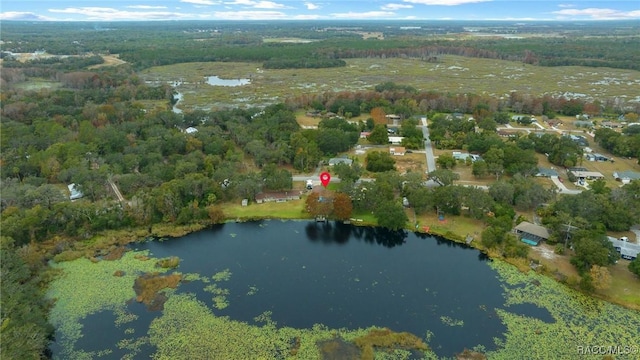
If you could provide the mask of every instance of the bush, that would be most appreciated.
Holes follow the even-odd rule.
[[[595,289],[591,275],[589,273],[585,273],[582,277],[579,283],[579,288],[586,292],[593,292]]]
[[[640,277],[640,258],[637,258],[635,259],[629,263],[628,268],[631,272]]]
[[[563,255],[565,253],[565,249],[563,244],[557,244],[554,249],[554,253],[559,255]]]

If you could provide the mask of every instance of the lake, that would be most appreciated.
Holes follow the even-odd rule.
[[[245,85],[250,84],[250,79],[222,79],[217,76],[209,76],[205,77],[207,85],[208,84],[214,86],[224,86],[233,87]]]
[[[226,316],[233,320],[256,324],[256,318],[266,313],[278,327],[308,328],[321,323],[330,328],[347,328],[386,327],[397,332],[409,332],[425,340],[438,356],[450,356],[479,345],[488,350],[496,349],[494,338],[500,338],[507,331],[495,309],[506,309],[503,284],[497,277],[497,272],[488,264],[492,261],[477,250],[442,238],[407,232],[391,232],[381,228],[359,227],[343,224],[272,220],[243,223],[228,223],[179,238],[162,241],[147,241],[135,244],[135,251],[147,251],[152,258],[180,257],[181,263],[175,271],[211,278],[222,272],[230,276],[217,287],[224,287],[224,306],[220,306],[201,281],[182,282],[169,297],[191,292],[219,316]],[[112,347],[106,358],[121,358],[127,351],[112,346],[133,333],[139,336],[146,334],[152,321],[162,315],[162,311],[150,311],[135,301],[126,305],[126,311],[136,316],[126,327],[115,325],[117,317],[111,310],[93,312],[81,320],[83,336],[75,342],[74,348],[96,353]],[[530,304],[521,304],[509,307],[509,312],[550,323],[555,321],[546,309]],[[155,347],[143,343],[138,350],[136,358],[151,356]],[[54,354],[64,354],[58,343],[52,347]],[[59,332],[57,338],[65,338]]]

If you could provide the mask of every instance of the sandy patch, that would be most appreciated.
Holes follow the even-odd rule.
[[[542,244],[542,245],[534,247],[532,247],[532,250],[539,253],[541,257],[545,258],[546,259],[553,260],[557,258],[557,254],[555,254],[554,249],[549,248],[549,247]]]

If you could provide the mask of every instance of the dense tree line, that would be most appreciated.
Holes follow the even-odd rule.
[[[636,157],[640,159],[640,126],[632,126],[627,128],[621,133],[612,129],[602,128],[596,130],[594,140],[601,146],[616,156],[631,157]]]
[[[46,357],[46,349],[53,335],[53,328],[47,321],[47,314],[50,304],[45,300],[43,291],[39,283],[41,278],[37,271],[42,269],[31,269],[23,259],[11,238],[3,236],[0,239],[0,270],[2,275],[0,305],[0,334],[2,338],[0,349],[3,358],[10,359],[40,359]]]
[[[273,58],[268,60],[263,63],[263,67],[266,69],[275,69],[318,68],[343,67],[346,66],[346,61],[339,59],[319,58],[298,58],[294,59],[288,58]]]
[[[307,25],[289,24],[279,27],[270,27],[265,24],[247,23],[202,23],[186,22],[131,23],[111,24],[107,27],[89,26],[85,28],[63,23],[56,24],[50,23],[30,24],[19,22],[2,22],[3,38],[11,44],[6,50],[17,52],[31,52],[44,49],[53,54],[117,53],[137,69],[151,66],[200,61],[259,61],[269,65],[300,67],[302,59],[309,58],[323,59],[411,57],[431,61],[442,55],[456,55],[521,61],[525,63],[552,66],[580,65],[598,67],[610,67],[639,70],[640,54],[638,39],[633,37],[612,38],[607,36],[599,37],[579,38],[574,35],[563,37],[528,37],[516,40],[500,41],[479,38],[454,40],[431,37],[419,32],[409,36],[407,32],[396,34],[388,26],[368,24],[372,31],[381,31],[389,34],[383,39],[363,41],[352,31],[317,31],[328,23],[318,23]],[[309,39],[324,40],[307,43],[287,44],[275,42],[263,42],[265,38],[290,36],[292,34]],[[327,60],[314,62],[314,67],[333,66],[339,64]],[[464,31],[459,24],[451,24],[452,31]]]
[[[293,95],[285,101],[291,108],[312,108],[320,110],[330,108],[337,111],[340,107],[330,106],[337,101],[355,116],[360,112],[368,113],[377,108],[383,110],[384,114],[395,114],[407,119],[416,114],[428,114],[430,119],[437,113],[456,113],[473,115],[475,123],[459,126],[469,126],[474,125],[495,130],[494,124],[506,124],[512,119],[509,113],[540,115],[545,115],[549,120],[559,115],[573,116],[577,114],[586,114],[590,116],[601,116],[612,118],[629,113],[640,113],[640,107],[638,103],[616,101],[615,99],[602,99],[590,101],[582,99],[570,99],[563,96],[556,97],[548,95],[537,96],[513,91],[508,97],[496,98],[488,95],[440,93],[433,91],[416,91],[410,87],[388,83],[384,83],[376,86],[380,91],[328,92],[313,94]],[[352,112],[359,106],[359,112]]]

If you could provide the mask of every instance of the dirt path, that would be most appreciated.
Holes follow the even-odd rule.
[[[117,197],[120,203],[124,204],[125,202],[125,200],[117,186],[112,180],[113,179],[109,178],[108,181],[110,185]]]

